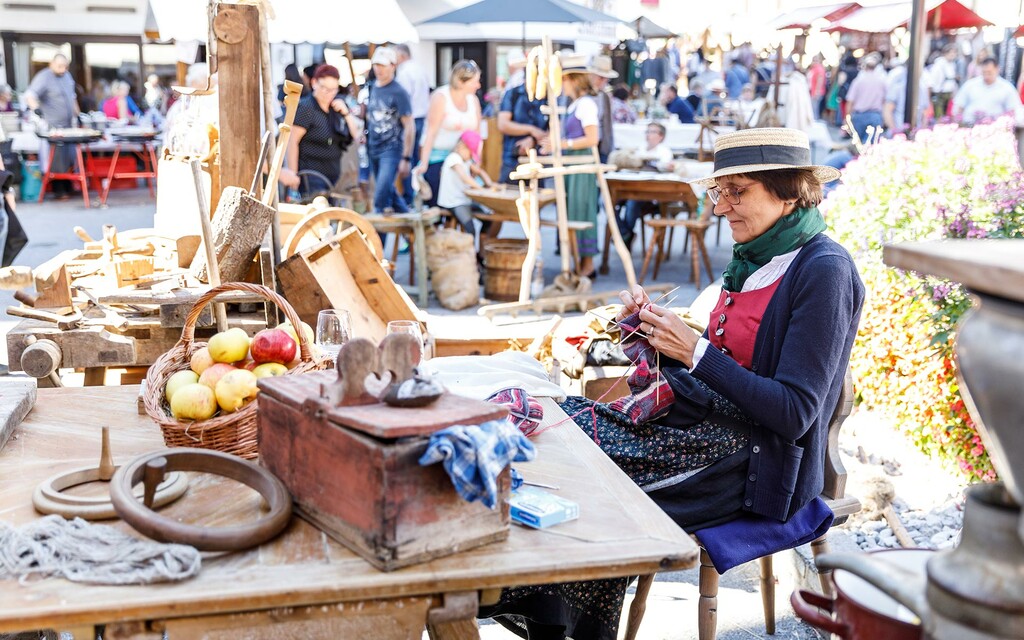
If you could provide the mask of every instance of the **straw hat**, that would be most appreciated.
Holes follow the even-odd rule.
[[[577,74],[590,72],[587,62],[586,56],[577,53],[573,51],[567,51],[563,50],[558,53],[561,64],[562,74]]]
[[[811,169],[819,183],[827,183],[840,178],[840,172],[832,167],[811,164],[809,139],[805,133],[799,130],[784,128],[751,128],[721,135],[714,142],[714,171],[710,176],[691,182],[708,188],[716,185],[716,179],[724,176],[780,169]]]
[[[598,76],[609,79],[614,79],[619,77],[618,73],[612,69],[612,60],[610,56],[600,54],[594,56],[591,60],[589,72]]]

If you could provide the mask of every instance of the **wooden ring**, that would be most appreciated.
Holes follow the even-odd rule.
[[[60,515],[68,519],[78,517],[88,520],[115,519],[118,515],[109,496],[77,496],[63,493],[66,489],[86,483],[105,481],[100,475],[99,467],[84,467],[53,476],[37,485],[33,495],[33,505],[39,513]],[[183,473],[172,473],[158,486],[154,500],[154,507],[164,506],[180,498],[188,489],[188,479]],[[142,488],[134,492],[136,497],[142,497]]]
[[[111,480],[111,498],[118,515],[139,532],[157,541],[186,544],[204,551],[234,551],[259,545],[280,533],[290,521],[292,506],[291,497],[283,483],[269,471],[251,462],[223,452],[190,448],[175,448],[155,451],[138,457],[120,468]],[[257,491],[269,505],[270,513],[250,524],[221,527],[203,527],[187,524],[161,515],[144,506],[132,493],[132,487],[142,481],[148,464],[161,458],[166,459],[166,471],[185,471],[202,472],[227,477],[242,483]]]

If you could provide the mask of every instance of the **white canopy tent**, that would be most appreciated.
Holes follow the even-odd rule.
[[[269,0],[274,14],[268,25],[270,42],[295,44],[308,42],[313,43],[415,42],[419,39],[416,30],[394,0],[371,0],[364,2],[350,0],[329,2],[322,0]],[[161,40],[192,40],[205,41],[207,37],[207,0],[149,0]]]
[[[0,24],[4,30],[22,33],[54,33],[100,35],[143,35],[149,0],[44,0],[39,2],[0,2]]]

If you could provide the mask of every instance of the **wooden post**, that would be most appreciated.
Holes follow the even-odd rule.
[[[569,274],[572,254],[570,247],[564,175],[557,173],[554,177],[556,196],[556,208],[562,270],[563,274]],[[552,150],[553,167],[558,168],[562,167],[562,135],[558,109],[557,96],[548,90],[547,95],[550,112],[549,119],[550,142]],[[550,35],[545,35],[542,39],[543,54],[548,60],[548,68],[551,59],[554,55]],[[547,77],[538,77],[538,83],[547,81]]]
[[[219,77],[220,171],[220,185],[248,188],[258,157],[261,115],[260,106],[260,50],[259,9],[252,5],[235,5],[219,4],[213,27],[217,42],[217,60]]]

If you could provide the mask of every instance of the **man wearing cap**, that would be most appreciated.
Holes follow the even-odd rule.
[[[366,128],[367,152],[375,182],[374,209],[379,212],[389,209],[402,213],[410,211],[405,202],[397,193],[394,184],[396,176],[409,176],[413,154],[415,127],[409,95],[395,80],[397,57],[393,49],[386,47],[377,47],[371,60],[376,82],[370,90],[366,106]]]
[[[397,62],[396,81],[409,94],[415,127],[414,148],[413,157],[418,159],[420,151],[419,143],[429,107],[430,89],[428,78],[422,67],[412,59],[410,47],[406,44],[399,44],[395,48]],[[402,180],[403,194],[407,203],[411,205],[413,200],[411,174]]]
[[[591,78],[591,83],[596,92],[596,99],[598,106],[599,138],[598,152],[602,163],[606,162],[610,153],[614,148],[611,96],[607,89],[610,79],[618,78],[618,73],[612,70],[612,59],[606,55],[595,55],[591,60],[589,67]]]
[[[503,182],[515,183],[507,176],[517,168],[519,156],[526,154],[529,149],[538,147],[540,141],[547,137],[547,118],[541,111],[542,100],[536,99],[532,101],[527,97],[525,86],[525,70],[526,59],[521,51],[515,50],[509,55],[508,64],[511,75],[499,109],[497,126],[503,137],[502,165],[500,177]]]

